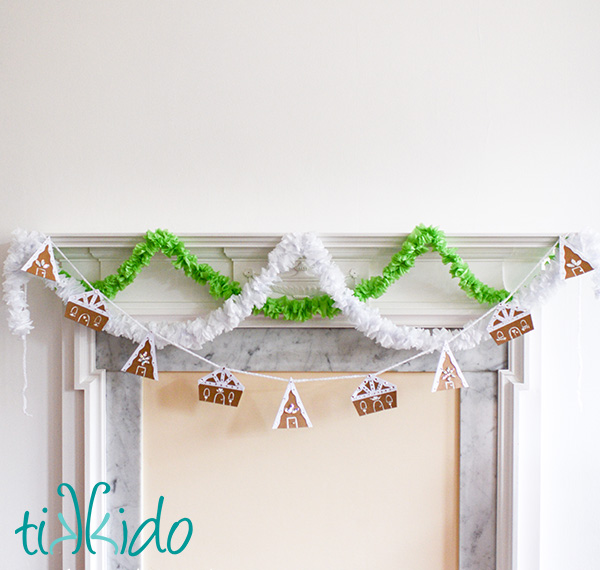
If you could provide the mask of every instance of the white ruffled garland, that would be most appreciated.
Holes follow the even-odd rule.
[[[268,265],[261,273],[244,286],[242,293],[227,300],[222,307],[212,312],[206,319],[201,317],[180,323],[151,322],[147,325],[150,330],[175,344],[197,351],[207,342],[212,341],[218,336],[235,328],[252,313],[254,306],[261,308],[271,293],[273,285],[281,279],[281,275],[295,266],[298,259],[303,258],[309,270],[319,277],[321,290],[333,298],[335,305],[356,329],[386,348],[401,349],[434,350],[442,347],[446,341],[450,341],[455,333],[446,329],[436,329],[432,331],[420,327],[398,326],[381,316],[378,310],[357,299],[346,285],[343,273],[333,261],[329,252],[314,234],[287,234],[269,255]],[[458,350],[475,347],[486,336],[485,325],[470,327],[461,338],[455,339],[453,344]]]
[[[451,342],[454,350],[473,348],[489,337],[486,330],[487,323],[482,317],[467,325],[459,334],[443,328],[431,330],[418,327],[398,326],[380,314],[378,310],[359,300],[346,285],[343,274],[317,236],[299,233],[285,235],[280,242],[269,254],[267,267],[245,285],[241,293],[226,300],[223,305],[208,315],[183,322],[149,322],[146,328],[107,299],[110,319],[105,329],[110,334],[141,342],[149,329],[156,334],[158,348],[169,344],[197,351],[207,342],[234,329],[252,313],[254,307],[262,307],[283,274],[293,268],[299,258],[304,258],[309,269],[319,277],[321,289],[332,297],[336,306],[356,329],[386,348],[428,351],[440,350],[446,342]],[[13,238],[4,267],[4,299],[9,309],[8,324],[12,333],[24,338],[33,328],[28,306],[25,286],[30,276],[20,269],[47,237],[41,233],[18,230],[13,233]],[[516,303],[528,309],[538,302],[542,302],[562,283],[558,261],[542,259],[539,264],[544,269],[526,287],[519,289],[515,296]],[[595,233],[585,232],[570,237],[569,242],[580,250],[595,267],[600,267],[600,241]],[[46,285],[55,291],[65,304],[71,296],[84,293],[86,289],[75,279],[60,275],[57,282],[45,281]],[[596,295],[600,297],[600,271],[596,271],[594,277]]]

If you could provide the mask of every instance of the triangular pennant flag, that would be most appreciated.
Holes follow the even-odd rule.
[[[450,349],[448,344],[445,344],[440,356],[432,388],[432,392],[440,391],[459,388],[467,388],[468,384],[453,354]]]
[[[582,275],[595,269],[584,257],[582,253],[570,244],[567,245],[566,240],[561,237],[560,240],[560,271],[563,279],[567,279]]]
[[[304,407],[300,397],[292,379],[288,384],[278,412],[273,425],[273,429],[289,429],[307,427],[312,427],[312,424]]]
[[[200,401],[204,401],[229,406],[237,407],[239,403],[244,390],[244,387],[230,371],[224,368],[220,368],[212,373],[198,380],[199,396]]]
[[[65,312],[65,317],[98,331],[103,330],[109,319],[109,315],[106,309],[103,296],[98,291],[92,291],[79,295],[75,295],[69,298]]]
[[[21,269],[21,270],[36,276],[41,277],[53,281],[58,281],[58,266],[54,256],[52,243],[49,237],[43,243],[30,258]]]
[[[501,304],[494,313],[494,314],[488,325],[487,330],[497,344],[500,345],[534,330],[531,314],[527,311],[511,305]]]
[[[122,369],[123,372],[127,372],[139,376],[158,380],[158,374],[156,353],[154,336],[151,332],[139,345]]]
[[[396,386],[373,375],[368,375],[366,379],[360,384],[351,397],[351,399],[359,415],[361,416],[397,407],[397,391]]]

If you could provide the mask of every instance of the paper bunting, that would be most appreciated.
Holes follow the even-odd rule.
[[[298,392],[292,380],[288,384],[278,412],[273,425],[273,429],[290,429],[308,427],[312,427],[312,424],[304,407]]]
[[[361,416],[397,407],[397,391],[396,386],[373,375],[369,375],[358,387],[351,397],[351,399],[359,415]]]
[[[237,407],[239,403],[244,390],[244,387],[231,372],[224,368],[220,368],[212,373],[198,380],[199,397],[200,401],[224,405]]]
[[[151,333],[139,345],[122,369],[123,372],[127,372],[138,376],[158,380],[158,376],[156,352],[154,337]]]
[[[534,330],[531,314],[527,311],[516,307],[502,304],[497,308],[488,326],[488,331],[496,343],[500,345]]]
[[[103,330],[109,319],[109,316],[102,295],[97,292],[93,291],[84,294],[72,296],[68,301],[65,312],[65,317],[95,330],[99,331]]]
[[[22,270],[36,276],[44,278],[53,281],[58,281],[58,267],[54,256],[51,239],[47,238],[26,263],[22,268]]]
[[[446,344],[443,349],[439,360],[432,388],[432,392],[462,388],[467,388],[468,384],[455,358],[448,345]]]
[[[561,237],[560,242],[560,271],[563,279],[567,279],[582,275],[586,273],[594,270],[594,268],[583,256],[583,254],[570,244],[568,246],[565,240]]]

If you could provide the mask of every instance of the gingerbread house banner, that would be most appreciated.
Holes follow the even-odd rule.
[[[582,253],[570,244],[567,244],[566,240],[562,238],[560,240],[560,271],[563,279],[568,279],[579,276],[594,270],[595,269],[590,262],[585,259]]]
[[[291,379],[288,384],[278,412],[273,425],[273,429],[291,429],[307,427],[312,427],[312,424],[304,407],[302,401],[293,381]]]
[[[103,296],[98,291],[94,291],[70,297],[66,306],[65,317],[85,326],[93,329],[97,331],[103,330],[109,320],[109,315],[106,308]]]
[[[35,276],[41,277],[53,281],[58,281],[58,266],[53,251],[52,242],[48,237],[25,264],[22,268],[22,270]]]
[[[397,390],[396,386],[373,375],[369,375],[359,386],[351,396],[351,400],[360,417],[361,416],[397,407]]]
[[[199,397],[200,401],[236,407],[238,406],[245,387],[230,371],[225,368],[221,368],[198,380]]]
[[[152,379],[158,381],[158,371],[154,336],[150,333],[140,344],[123,367],[121,371],[130,373],[138,376]]]
[[[523,335],[534,330],[531,314],[527,311],[514,306],[504,305],[500,305],[494,314],[487,328],[489,333],[497,344],[500,345]]]
[[[432,388],[432,392],[463,388],[468,388],[468,383],[447,343],[443,349],[439,360]]]

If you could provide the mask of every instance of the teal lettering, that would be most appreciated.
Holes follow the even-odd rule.
[[[62,525],[69,533],[69,535],[61,537],[52,542],[50,546],[50,553],[52,556],[53,552],[54,546],[60,542],[72,539],[77,541],[75,549],[72,554],[78,553],[81,547],[83,539],[83,531],[82,520],[78,500],[75,492],[72,486],[66,483],[62,483],[57,487],[57,492],[61,497],[65,496],[62,491],[62,487],[66,487],[70,494],[72,499],[77,521],[77,532],[74,532],[67,524],[62,513],[58,513],[58,518]]]
[[[120,554],[124,554],[126,552],[127,544],[127,539],[128,533],[127,524],[125,519],[123,519],[122,522],[123,535],[122,546],[120,553]],[[124,513],[124,509],[120,507],[119,511],[122,515]]]
[[[167,548],[170,553],[175,555],[178,554],[184,550],[188,544],[191,538],[193,531],[193,526],[191,520],[188,518],[183,518],[173,524],[169,532],[167,542]],[[182,522],[186,522],[188,526],[188,531],[185,539],[183,543],[180,548],[176,550],[172,550],[171,546],[171,542],[172,538],[178,527]]]
[[[105,490],[101,492],[105,494],[110,492],[110,485],[105,482],[99,482],[94,486],[91,494],[86,522],[86,545],[88,549],[92,554],[96,554],[91,545],[91,540],[99,540],[107,542],[114,546],[115,554],[118,554],[118,547],[115,541],[107,537],[98,534],[108,522],[110,515],[106,513],[98,528],[90,535],[90,523],[95,499],[97,491],[103,485]]]
[[[30,528],[37,529],[37,525],[28,522],[29,520],[29,511],[25,511],[23,521],[23,525],[15,530],[15,534],[23,533],[22,539],[23,547],[27,555],[33,555],[37,553],[37,549],[33,551],[29,551],[27,540],[27,532]]]
[[[62,513],[58,513],[58,518],[62,525],[69,533],[69,535],[60,537],[52,542],[50,545],[50,554],[53,555],[54,546],[59,543],[71,539],[78,540],[76,550],[72,553],[74,554],[78,552],[80,548],[81,544],[81,536],[76,533],[69,527],[64,518]]]
[[[154,541],[157,551],[161,553],[179,554],[187,547],[193,534],[193,525],[191,519],[184,517],[171,525],[166,541],[166,549],[161,544],[160,529],[164,498],[160,495],[155,516],[147,519],[138,527],[128,545],[129,530],[125,518],[121,519],[122,533],[120,548],[116,541],[100,533],[108,526],[111,514],[105,513],[95,531],[91,526],[92,518],[99,518],[94,516],[94,509],[99,490],[103,494],[110,494],[111,486],[105,482],[99,482],[92,489],[84,526],[79,502],[74,487],[67,483],[61,483],[57,488],[57,492],[60,497],[70,497],[76,517],[76,526],[70,527],[61,511],[57,516],[62,528],[63,535],[50,543],[48,551],[43,546],[50,540],[43,536],[48,522],[44,519],[37,525],[30,521],[30,511],[24,512],[22,525],[15,529],[15,535],[21,534],[22,547],[27,555],[32,556],[38,553],[45,555],[53,555],[55,546],[65,541],[72,540],[76,542],[72,554],[76,554],[81,550],[85,531],[85,548],[92,554],[97,554],[92,545],[93,541],[102,541],[112,545],[115,554],[129,554],[129,556],[138,556]],[[182,541],[179,547],[173,544],[179,539],[175,536],[185,522],[186,528],[178,533]],[[149,525],[154,526],[148,538],[144,542],[142,535],[144,530],[150,531]],[[49,509],[45,507],[41,510],[47,515]],[[119,507],[119,511],[123,516],[125,509]],[[137,548],[135,543],[143,541]],[[30,530],[34,536],[29,535]]]
[[[41,521],[40,524],[38,532],[38,545],[39,549],[42,554],[47,555],[48,553],[49,552],[45,551],[42,545],[43,532],[45,525],[45,521]],[[48,508],[42,508],[43,512],[46,513],[48,512]]]
[[[164,496],[159,498],[157,509],[157,514],[155,518],[150,518],[143,522],[133,535],[132,540],[129,546],[128,552],[130,556],[136,556],[142,552],[149,544],[153,538],[155,539],[157,550],[163,554],[167,549],[161,547],[159,534],[161,513],[164,500]],[[151,535],[141,547],[136,550],[133,549],[136,541],[141,534],[145,526],[151,523],[154,523],[154,529]]]

